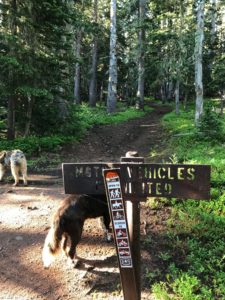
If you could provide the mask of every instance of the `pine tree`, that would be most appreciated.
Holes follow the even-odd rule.
[[[197,26],[196,30],[195,49],[195,83],[196,99],[195,120],[195,124],[198,125],[201,117],[203,113],[203,92],[202,71],[202,53],[203,49],[204,31],[204,9],[205,1],[203,0],[199,0],[197,4]]]
[[[116,33],[116,0],[111,0],[110,13],[110,53],[109,74],[108,88],[107,107],[107,113],[111,113],[115,112],[117,99],[117,67],[116,46],[116,42],[117,38]]]
[[[145,32],[144,25],[145,17],[146,11],[145,13],[146,7],[146,0],[139,0],[139,24],[138,43],[138,48],[139,53],[138,58],[138,83],[137,96],[136,107],[140,109],[144,109],[144,79],[145,75],[144,56],[144,50]]]

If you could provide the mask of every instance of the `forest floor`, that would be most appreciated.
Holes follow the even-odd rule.
[[[30,171],[28,188],[21,184],[17,187],[12,187],[12,182],[1,183],[0,190],[0,300],[22,300],[39,299],[60,300],[107,299],[123,299],[120,282],[120,278],[116,253],[114,243],[106,243],[103,238],[103,234],[98,224],[98,220],[87,220],[85,224],[81,243],[78,246],[77,251],[78,255],[91,261],[92,268],[85,266],[81,268],[73,268],[67,264],[64,256],[60,255],[49,269],[43,269],[41,254],[45,238],[49,228],[51,216],[58,206],[60,201],[65,197],[60,165],[54,170],[48,168],[54,158],[55,153],[46,153],[46,172],[35,174]],[[127,151],[134,150],[138,151],[140,156],[145,157],[145,162],[161,162],[163,158],[168,158],[166,151],[166,135],[160,124],[160,119],[164,113],[168,112],[170,108],[154,105],[154,111],[141,118],[114,125],[100,126],[92,128],[81,142],[72,143],[62,148],[60,155],[61,162],[119,162],[121,156],[124,156]],[[142,299],[155,299],[150,291],[149,274],[155,270],[164,271],[163,263],[156,254],[164,250],[166,246],[163,237],[163,233],[166,229],[166,222],[170,213],[170,208],[150,209],[145,203],[141,203],[141,279]],[[148,156],[151,150],[159,154],[156,158]]]

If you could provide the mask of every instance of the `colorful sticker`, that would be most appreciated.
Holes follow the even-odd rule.
[[[131,268],[133,267],[130,247],[128,235],[127,225],[121,190],[120,180],[117,172],[113,171],[106,172],[106,182],[107,186],[110,205],[112,214],[112,218],[115,234],[116,243],[118,251],[120,266],[123,268]]]

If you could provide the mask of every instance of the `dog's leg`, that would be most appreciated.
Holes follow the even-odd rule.
[[[68,253],[69,256],[72,262],[75,263],[74,260],[76,260],[76,247],[78,243],[76,240],[72,239],[71,242],[70,249]]]
[[[0,166],[0,180],[1,182],[5,173],[5,168],[1,163]]]
[[[62,248],[65,255],[68,257],[69,248],[68,243],[69,236],[66,234],[64,234],[64,239],[62,244]]]
[[[111,242],[112,240],[112,234],[110,232],[110,226],[109,228],[110,222],[110,217],[108,213],[105,213],[104,217],[103,215],[103,222],[102,224],[104,228],[105,237],[107,242]]]
[[[24,161],[21,166],[21,171],[23,178],[24,185],[27,186],[27,165],[25,161]]]
[[[16,165],[12,163],[11,164],[11,171],[15,181],[14,186],[17,186],[19,182],[19,167]]]
[[[99,219],[99,225],[104,232],[106,229],[103,218],[103,217],[102,215]]]
[[[70,242],[71,245],[70,236],[69,238],[68,234],[64,234],[62,245],[62,249],[64,253],[67,258],[68,265],[71,267],[72,266],[73,268],[75,264],[74,262],[74,258],[76,258],[76,253],[73,254],[70,250],[72,246],[72,244],[70,248],[68,244]],[[70,257],[74,256],[73,257],[73,258]]]
[[[77,267],[79,263],[79,259],[76,253],[76,248],[78,244],[80,241],[82,234],[84,222],[80,221],[75,221],[72,225],[70,229],[71,229],[69,235],[71,243],[69,253],[68,251],[68,256],[69,256],[75,268],[76,267]]]
[[[104,233],[104,235],[107,242],[108,240],[108,230],[105,224],[105,222],[104,217],[100,217],[99,220],[99,224]]]

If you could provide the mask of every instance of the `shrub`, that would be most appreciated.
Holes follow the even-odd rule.
[[[221,116],[212,110],[212,104],[208,101],[205,106],[205,110],[199,125],[196,132],[197,138],[211,142],[220,142],[225,139],[224,138],[223,127]]]

